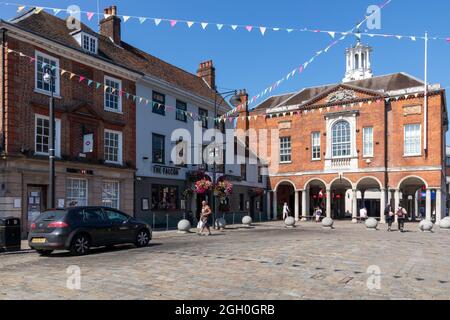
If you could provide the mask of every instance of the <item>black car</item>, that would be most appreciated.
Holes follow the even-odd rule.
[[[143,247],[148,246],[152,236],[152,231],[150,226],[131,217],[122,212],[114,209],[103,207],[76,207],[64,209],[49,210],[40,215],[36,221],[31,225],[31,230],[28,238],[29,246],[42,255],[49,255],[55,250],[68,250],[74,255],[84,255],[88,253],[91,247],[111,246],[121,244],[134,244],[138,247]]]

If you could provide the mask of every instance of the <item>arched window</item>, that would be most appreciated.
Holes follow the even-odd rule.
[[[362,53],[361,58],[361,66],[362,64],[361,68],[364,68],[362,69],[366,68],[366,58],[364,53]]]
[[[359,56],[357,53],[355,56],[355,69],[359,69]]]
[[[351,135],[350,124],[346,121],[340,121],[333,125],[332,130],[332,145],[333,157],[349,157],[351,154]]]

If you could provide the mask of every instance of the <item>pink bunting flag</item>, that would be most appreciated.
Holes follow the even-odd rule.
[[[450,38],[448,38],[447,37],[446,42],[450,42]]]
[[[254,29],[253,28],[252,26],[246,26],[247,31],[250,32]]]
[[[301,65],[299,69],[299,73],[302,73],[303,71],[303,65]]]
[[[34,63],[35,62],[35,58],[34,57],[30,57],[30,63]]]
[[[87,12],[87,17],[90,22],[92,18],[93,18],[94,14],[93,12]]]
[[[170,23],[171,27],[174,27],[177,23],[179,21],[175,20],[170,20]]]
[[[84,79],[85,81],[85,77],[81,76],[79,76],[79,80],[80,84]]]

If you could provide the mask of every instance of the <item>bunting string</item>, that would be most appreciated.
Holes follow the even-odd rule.
[[[275,33],[284,32],[291,33],[298,32],[302,32],[320,34],[327,34],[334,39],[335,37],[353,35],[359,38],[363,36],[374,38],[374,37],[389,38],[402,40],[402,39],[414,41],[426,39],[423,35],[386,34],[384,33],[373,33],[354,31],[342,31],[323,29],[300,28],[296,27],[289,28],[287,27],[279,27],[244,24],[237,24],[210,22],[179,19],[147,17],[145,16],[121,15],[117,15],[125,23],[134,21],[140,24],[151,23],[158,27],[166,24],[172,27],[183,25],[189,30],[197,26],[202,30],[213,29],[219,31],[229,30],[234,31],[242,30],[250,33],[255,31],[264,36],[269,32]],[[39,13],[44,10],[48,11],[55,15],[57,15],[63,12],[67,14],[78,14],[90,21],[96,16],[100,16],[100,18],[109,18],[109,14],[100,13],[92,11],[84,11],[82,10],[75,12],[68,9],[6,2],[0,2],[1,5],[17,7],[17,12],[20,13],[28,9],[35,8],[35,13]],[[428,40],[442,40],[450,43],[450,36],[448,37],[429,37]],[[375,12],[365,18],[366,22]],[[382,9],[383,5],[378,8]]]

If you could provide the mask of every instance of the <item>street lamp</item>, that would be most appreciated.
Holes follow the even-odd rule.
[[[43,79],[44,83],[48,84],[50,88],[49,113],[49,129],[50,133],[49,142],[49,180],[50,208],[56,208],[55,191],[55,125],[54,102],[54,86],[55,78],[54,73],[51,66],[47,64],[42,66],[43,74]]]
[[[241,102],[241,97],[238,90],[234,90],[220,93],[216,90],[215,90],[214,113],[214,128],[217,129],[219,128],[217,119],[218,115],[218,96],[220,95],[224,101],[227,97],[231,97],[230,102],[236,108]],[[212,196],[213,218],[213,226],[216,230],[217,214],[216,201],[216,197],[213,190]],[[216,152],[217,148],[214,144],[214,152],[213,175],[213,185],[217,185],[217,173]],[[225,162],[224,164],[223,163],[225,169]]]

